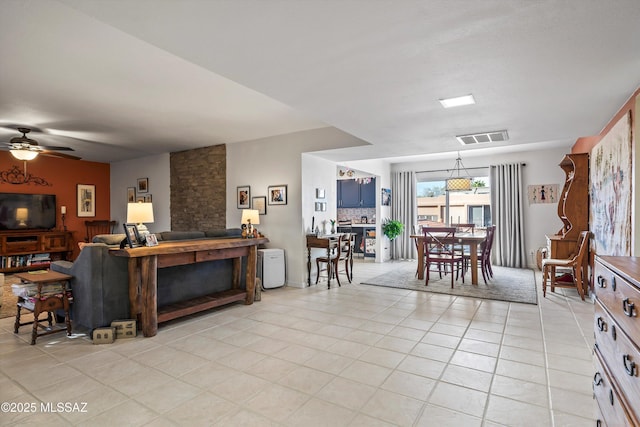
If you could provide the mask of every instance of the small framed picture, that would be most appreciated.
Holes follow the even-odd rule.
[[[137,192],[140,193],[147,193],[149,190],[149,182],[148,178],[138,178],[137,181]]]
[[[136,225],[131,223],[124,223],[123,226],[125,231],[127,242],[130,248],[138,247],[140,239],[139,233]]]
[[[277,185],[273,186],[268,186],[268,205],[287,205],[287,185]]]
[[[152,246],[157,246],[158,244],[157,238],[155,234],[148,234],[146,237],[146,245],[151,247]]]
[[[135,203],[136,201],[136,191],[135,187],[128,187],[127,190],[127,202],[130,203]]]
[[[237,186],[237,209],[249,209],[251,201],[250,194],[250,186]]]
[[[136,198],[136,202],[143,203],[145,199],[144,196],[137,196]]]
[[[144,202],[147,203],[151,203],[152,201],[152,196],[151,194],[148,194],[144,195]]]
[[[258,196],[252,198],[252,209],[257,210],[258,210],[260,216],[261,215],[265,215],[266,213],[266,196]]]
[[[323,188],[316,188],[316,198],[319,199],[324,199],[325,197],[325,189]]]
[[[95,212],[96,195],[95,192],[95,185],[77,184],[77,217],[95,217],[96,213]]]
[[[382,206],[390,206],[391,204],[391,189],[382,188],[381,203]]]

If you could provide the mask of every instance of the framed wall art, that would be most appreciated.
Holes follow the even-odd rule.
[[[268,186],[268,205],[287,205],[287,185],[277,185],[273,186]]]
[[[151,203],[152,201],[152,196],[151,194],[148,194],[144,195],[144,202],[147,203]]]
[[[95,185],[79,184],[77,186],[77,217],[95,217],[96,213],[95,207],[96,199],[95,189]]]
[[[249,209],[251,201],[250,194],[250,186],[237,186],[237,209]]]
[[[323,188],[317,188],[315,189],[316,193],[316,198],[319,199],[324,199],[325,197],[325,189]]]
[[[266,196],[258,196],[252,198],[252,209],[257,210],[258,210],[260,216],[261,215],[265,215],[266,213]]]
[[[149,182],[148,178],[138,178],[137,181],[137,192],[140,193],[147,193],[149,190]]]
[[[130,203],[135,203],[136,201],[136,188],[134,187],[128,187],[127,190],[127,202]]]

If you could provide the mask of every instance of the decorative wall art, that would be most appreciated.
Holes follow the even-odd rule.
[[[261,215],[265,215],[266,213],[266,205],[267,201],[266,200],[266,196],[258,196],[252,198],[252,209],[257,210],[258,210],[260,216]]]
[[[95,189],[95,185],[77,184],[77,217],[95,217],[95,204],[96,198]]]
[[[316,188],[316,198],[319,199],[324,199],[325,197],[325,189],[323,188]]]
[[[237,186],[237,209],[249,209],[251,201],[250,194],[250,186]]]
[[[147,203],[152,203],[152,196],[151,194],[147,194],[145,195],[144,196],[144,202]]]
[[[319,211],[318,212],[322,211],[326,211],[327,207],[327,203],[325,202],[315,202],[315,211]]]
[[[390,206],[391,204],[391,189],[382,188],[381,191],[381,205],[384,206]]]
[[[127,190],[127,202],[130,203],[135,203],[136,201],[136,191],[135,187],[128,187]]]
[[[528,198],[529,204],[548,203],[554,203],[554,204],[558,202],[558,184],[542,184],[540,185],[529,185],[527,188]]]
[[[632,193],[631,156],[631,112],[623,116],[591,151],[590,160],[590,181],[591,185],[590,216],[589,224],[594,237],[595,250],[598,255],[621,256],[631,256],[631,197]]]
[[[268,205],[287,205],[287,185],[277,185],[273,186],[268,186]]]
[[[148,178],[138,178],[137,181],[137,192],[140,193],[147,193],[149,190],[149,182]]]

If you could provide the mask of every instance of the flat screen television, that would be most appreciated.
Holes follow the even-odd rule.
[[[0,193],[0,230],[47,230],[54,229],[56,225],[56,195],[36,194]]]

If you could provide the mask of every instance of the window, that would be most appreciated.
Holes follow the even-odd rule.
[[[471,191],[449,192],[447,198],[446,185],[446,178],[440,178],[430,177],[428,173],[418,174],[418,180],[416,189],[417,199],[417,225],[443,226],[447,223],[473,223],[480,227],[491,225],[490,190],[488,176],[478,176],[472,178],[472,187]]]

